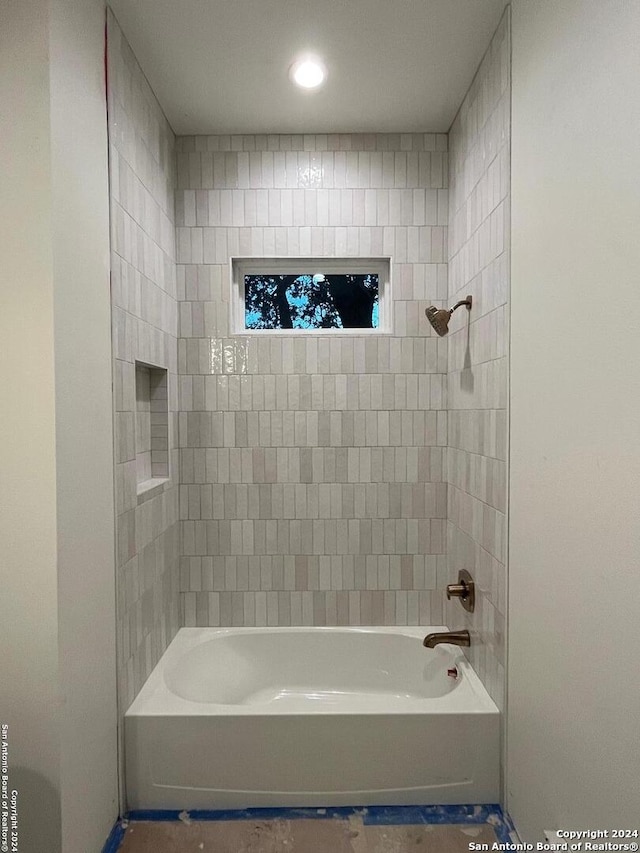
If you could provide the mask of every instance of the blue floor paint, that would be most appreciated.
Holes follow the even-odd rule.
[[[102,853],[117,853],[126,831],[119,820],[113,827],[107,840],[102,850]]]
[[[368,809],[368,813],[364,819],[364,824],[377,825],[432,824],[485,824],[490,814],[494,814],[499,805],[434,805],[432,806],[403,806],[375,807]]]
[[[519,840],[515,827],[508,813],[505,813],[500,806],[496,806],[496,811],[488,818],[487,823],[493,826],[496,835],[499,842],[506,843],[518,842]]]
[[[214,821],[294,819],[311,819],[346,818],[363,810],[359,807],[328,807],[326,808],[252,808],[241,810],[187,810],[191,820]],[[128,820],[177,821],[182,812],[177,810],[133,810],[127,814]]]
[[[253,808],[241,810],[188,810],[188,817],[194,821],[275,820],[348,818],[354,815],[361,815],[364,825],[392,825],[449,824],[488,825],[492,826],[500,843],[513,840],[514,826],[499,804],[483,805],[463,805],[383,806],[338,807],[314,808]],[[177,810],[133,810],[126,815],[129,821],[177,821],[182,812]],[[105,848],[104,853],[111,853],[112,848]]]

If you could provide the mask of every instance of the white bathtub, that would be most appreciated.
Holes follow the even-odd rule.
[[[251,807],[485,803],[499,801],[499,712],[458,647],[444,644],[427,650],[421,642],[426,633],[447,628],[374,627],[370,628],[181,628],[125,715],[127,800],[130,809],[230,809]],[[457,677],[447,671],[455,667]]]

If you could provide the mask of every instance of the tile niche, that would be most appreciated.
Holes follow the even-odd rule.
[[[169,426],[168,410],[167,369],[136,361],[135,368],[136,403],[136,466],[138,498],[145,497],[152,491],[168,482],[169,478],[168,430]]]

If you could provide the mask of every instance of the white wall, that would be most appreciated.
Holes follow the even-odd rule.
[[[2,356],[0,360],[0,531],[1,553],[0,683],[2,687],[1,718],[9,727],[11,786],[20,788],[21,844],[23,851],[60,850],[59,761],[59,730],[57,714],[57,626],[55,408],[50,138],[49,126],[48,14],[41,0],[11,0],[0,5],[0,189],[0,336]]]
[[[0,113],[3,117],[0,141],[0,216],[2,285],[0,289],[0,391],[2,402],[0,449],[2,572],[1,648],[2,721],[10,724],[10,786],[19,789],[20,853],[92,853],[100,850],[117,814],[116,750],[114,546],[106,129],[104,82],[104,8],[101,1],[11,0],[0,5]]]
[[[60,684],[64,712],[61,717],[61,776],[63,851],[70,853],[100,850],[117,815],[116,684],[115,635],[115,565],[110,284],[109,279],[109,224],[106,108],[104,58],[105,14],[103,0],[51,0],[50,64],[53,215],[53,243],[58,541],[58,577]]]
[[[510,545],[508,747],[508,807],[524,840],[540,840],[543,828],[634,828],[639,814],[640,714],[638,603],[640,596],[640,456],[639,452],[640,278],[640,180],[638,86],[640,75],[640,5],[622,0],[515,0],[513,7],[512,268]]]

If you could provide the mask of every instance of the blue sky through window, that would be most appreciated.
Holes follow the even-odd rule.
[[[288,275],[272,274],[253,274],[244,276],[245,290],[245,329],[290,329],[294,330],[319,329],[379,328],[379,274],[350,274],[296,273]]]

